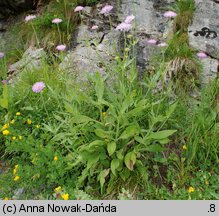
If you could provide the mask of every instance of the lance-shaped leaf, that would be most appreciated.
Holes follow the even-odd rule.
[[[133,171],[134,166],[136,162],[136,155],[133,151],[128,153],[127,153],[124,159],[125,164],[128,169],[132,171]]]

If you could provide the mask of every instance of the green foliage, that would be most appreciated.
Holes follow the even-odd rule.
[[[194,105],[193,110],[193,117],[186,123],[190,124],[190,129],[185,131],[187,137],[187,141],[188,149],[187,156],[191,164],[193,160],[197,163],[200,161],[205,161],[205,163],[209,163],[206,161],[212,161],[219,162],[219,154],[218,137],[219,133],[218,122],[218,111],[219,113],[218,104],[218,93],[219,95],[218,89],[219,83],[216,79],[210,86],[205,88],[202,93],[200,102],[197,102],[197,105]]]
[[[175,2],[174,9],[178,14],[174,20],[174,25],[173,30],[174,34],[169,41],[167,49],[163,52],[163,59],[165,63],[166,61],[164,79],[167,80],[169,79],[172,80],[178,93],[191,91],[191,90],[196,88],[199,84],[199,77],[202,67],[195,54],[195,51],[189,46],[188,33],[188,28],[192,21],[195,10],[195,0],[181,0]]]
[[[103,192],[104,185],[111,181],[118,179],[126,181],[133,171],[139,176],[145,176],[142,171],[146,157],[148,161],[153,161],[153,155],[156,156],[156,161],[164,162],[161,152],[165,149],[165,145],[169,142],[169,138],[176,130],[162,130],[160,127],[157,132],[158,125],[165,123],[170,116],[168,110],[162,115],[157,116],[155,113],[159,111],[161,105],[155,101],[147,99],[141,94],[142,90],[140,86],[139,88],[133,83],[129,83],[134,88],[127,88],[122,82],[119,88],[123,89],[123,94],[114,92],[114,90],[106,86],[106,82],[97,74],[92,79],[94,83],[95,96],[88,96],[84,94],[80,97],[81,101],[78,104],[77,97],[67,102],[66,111],[70,113],[63,113],[58,117],[61,133],[54,134],[54,140],[57,142],[65,142],[64,145],[73,152],[68,155],[69,159],[69,169],[81,169],[78,167],[85,167],[79,179],[78,186],[83,185],[85,179],[92,177],[97,179],[100,183],[101,191]],[[90,108],[82,112],[80,104]],[[63,124],[64,119],[67,119],[66,124]],[[154,116],[145,114],[154,113]],[[45,127],[50,130],[49,124]],[[170,105],[169,109],[173,109]],[[69,133],[70,130],[74,133]]]
[[[196,8],[196,5],[194,0],[177,0],[175,5],[174,8],[175,8],[177,12],[182,13],[186,11],[189,11],[194,12]]]
[[[176,1],[176,2],[174,6],[175,11],[176,10],[178,15],[177,16],[175,20],[174,27],[174,31],[176,32],[180,31],[181,32],[187,32],[187,30],[188,26],[192,23],[193,15],[195,11],[196,7],[195,2],[194,0],[180,0]]]

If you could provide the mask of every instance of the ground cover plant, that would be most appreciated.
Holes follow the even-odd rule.
[[[79,13],[83,10],[83,6],[94,4],[98,1],[69,1],[51,1],[45,12],[42,16],[28,15],[20,31],[28,31],[27,38],[31,38],[35,46],[43,47],[47,50],[47,54],[43,59],[40,68],[32,68],[21,72],[12,83],[7,83],[7,66],[11,61],[13,52],[9,54],[0,53],[0,65],[2,82],[0,88],[0,124],[1,128],[0,143],[0,161],[4,162],[0,175],[0,199],[59,199],[63,200],[74,199],[195,199],[219,199],[219,170],[217,166],[219,159],[219,87],[219,82],[218,78],[202,88],[198,99],[193,99],[189,93],[188,87],[198,87],[199,75],[201,71],[200,62],[195,52],[188,44],[187,29],[195,9],[193,0],[185,0],[177,1],[173,7],[173,11],[166,15],[174,18],[175,26],[174,33],[158,57],[160,64],[156,66],[154,71],[140,80],[134,55],[136,40],[134,31],[129,24],[134,20],[134,16],[128,16],[125,22],[118,25],[117,30],[124,32],[125,42],[128,37],[132,43],[125,43],[123,53],[116,53],[115,61],[108,67],[106,76],[102,76],[98,73],[86,76],[87,82],[83,85],[77,82],[74,75],[57,67],[66,54],[66,48],[69,44],[68,36],[73,30],[80,19],[75,13]],[[157,86],[160,81],[166,81],[168,69],[175,66],[172,74],[168,73],[169,82],[160,91]],[[102,10],[109,13],[111,9],[109,5]],[[185,14],[188,19],[184,19]]]

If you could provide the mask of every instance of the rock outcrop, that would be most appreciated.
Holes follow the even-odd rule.
[[[46,52],[41,48],[38,49],[34,47],[29,47],[25,52],[22,57],[19,61],[9,66],[8,75],[10,80],[10,83],[13,83],[13,79],[10,79],[12,77],[16,75],[18,75],[18,79],[19,77],[19,72],[26,71],[32,72],[33,71],[41,68],[43,64],[43,60],[45,60],[46,56]]]
[[[120,32],[116,30],[116,26],[124,20],[128,15],[134,15],[135,19],[133,22],[133,29],[136,33],[138,42],[135,48],[135,53],[137,64],[140,74],[144,72],[148,65],[151,57],[160,50],[159,46],[154,45],[147,43],[147,40],[152,39],[156,39],[157,43],[164,42],[167,34],[170,30],[171,23],[169,19],[163,17],[163,12],[167,10],[167,6],[174,1],[172,0],[154,0],[150,1],[140,0],[131,1],[121,0],[119,7],[115,1],[109,1],[108,4],[112,4],[114,8],[110,15],[111,16],[104,16],[99,14],[102,7],[107,4],[98,4],[94,10],[87,6],[83,12],[83,18],[82,16],[83,23],[78,28],[74,37],[73,44],[74,46],[60,66],[61,69],[66,69],[71,70],[78,74],[79,71],[80,80],[86,77],[86,73],[91,74],[98,71],[102,74],[106,74],[106,71],[109,69],[107,65],[112,63],[115,59],[115,52],[122,54],[124,46],[124,32]],[[97,25],[99,29],[95,30],[91,29],[92,25]]]
[[[60,65],[60,70],[66,70],[75,74],[79,82],[86,80],[87,74],[92,74],[98,71],[103,75],[106,75],[116,63],[116,56],[119,52],[123,56],[124,46],[124,42],[129,40],[124,40],[124,35],[128,36],[129,33],[119,32],[116,28],[127,16],[131,15],[135,16],[132,26],[136,39],[135,50],[131,53],[136,60],[140,76],[146,70],[150,69],[150,61],[152,57],[163,49],[159,44],[167,41],[169,36],[172,31],[172,22],[171,18],[166,18],[162,15],[171,7],[169,7],[175,0],[120,0],[119,2],[110,0],[104,3],[100,3],[93,7],[85,7],[80,17],[82,22],[78,27],[73,37],[71,46],[66,56]],[[189,40],[190,46],[199,51],[205,52],[209,57],[201,60],[203,64],[204,72],[201,78],[203,83],[207,83],[218,75],[219,43],[219,5],[218,0],[195,0],[197,6],[192,24],[188,30]],[[113,5],[113,9],[108,16],[100,15],[100,10],[107,4]],[[30,7],[34,3],[29,0],[18,0],[13,3],[23,5],[21,8]],[[20,70],[20,65],[22,68],[25,61],[20,62],[10,67],[10,72]],[[149,39],[153,39],[156,43],[148,43]],[[92,29],[92,26],[98,26],[96,29]],[[12,2],[10,0],[2,2]]]
[[[219,65],[219,1],[207,0],[195,0],[196,4],[196,9],[195,14],[192,25],[189,28],[189,39],[190,45],[197,50],[205,52],[209,57],[201,60],[203,64],[203,68],[202,83],[207,83],[216,77],[218,73]]]

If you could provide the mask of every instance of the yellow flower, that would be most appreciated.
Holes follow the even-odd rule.
[[[61,186],[59,186],[53,190],[57,191],[56,192],[61,190]]]
[[[20,139],[18,140],[22,140],[22,136],[17,137]]]
[[[209,185],[209,181],[207,180],[205,180],[205,184],[208,185]]]
[[[21,114],[22,113],[18,112],[17,111],[16,116],[20,116]]]
[[[13,171],[13,175],[16,175],[17,171],[17,169],[14,169]]]
[[[61,196],[64,200],[68,200],[69,198],[69,194],[64,194]]]
[[[184,144],[182,148],[184,149],[182,150],[187,150],[187,146],[185,145]]]
[[[56,155],[54,158],[54,161],[57,161],[58,159],[58,157]]]
[[[38,130],[41,126],[40,125],[36,125],[36,127]]]
[[[8,135],[10,132],[7,130],[3,130],[2,133],[4,135]]]
[[[188,190],[189,193],[192,193],[196,190],[194,188],[190,186]]]
[[[9,200],[9,198],[7,197],[5,197],[4,200]]]
[[[18,167],[18,165],[15,165],[15,167],[13,171],[13,174],[16,175]]]
[[[102,113],[103,117],[104,117],[108,114],[105,112]]]
[[[14,136],[13,135],[12,140],[16,140],[16,136]]]
[[[27,121],[27,125],[28,123],[29,125],[32,123],[31,119],[28,119]]]
[[[19,176],[15,176],[14,181],[17,181],[21,178]]]
[[[2,130],[5,130],[9,128],[9,123],[5,124],[2,128]]]
[[[15,122],[14,118],[13,120],[10,121],[11,124],[14,124]]]

